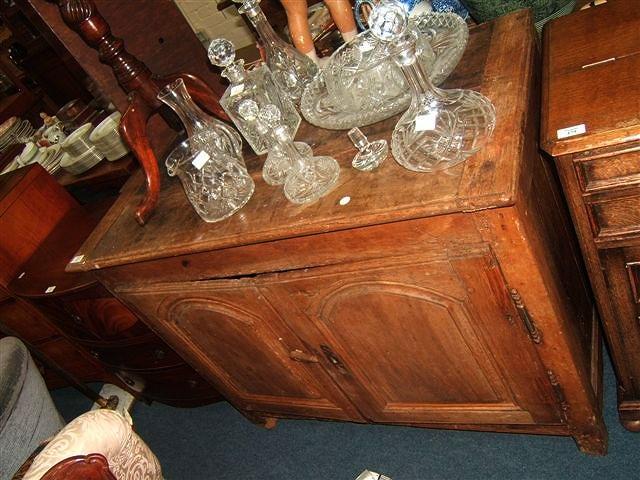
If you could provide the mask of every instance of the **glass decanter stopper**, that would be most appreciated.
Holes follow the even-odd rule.
[[[215,151],[210,153],[221,152],[233,156],[244,166],[242,154],[242,140],[238,132],[224,123],[207,114],[196,105],[189,94],[182,79],[178,79],[162,88],[156,97],[171,108],[178,116],[182,122],[189,138],[190,146],[195,154],[202,150],[208,150],[215,147]]]
[[[284,184],[287,176],[292,166],[291,160],[279,146],[272,134],[270,129],[260,117],[260,110],[257,103],[252,99],[246,99],[238,104],[238,112],[241,118],[246,122],[262,136],[265,138],[269,151],[262,170],[262,176],[266,183],[273,186]],[[312,151],[308,144],[301,142],[294,142],[295,147],[304,158],[312,155]]]
[[[357,127],[350,129],[347,135],[354,145],[359,151],[352,160],[352,166],[357,169],[363,171],[371,171],[378,167],[386,158],[388,154],[388,145],[386,140],[382,139],[373,142],[369,142],[365,134]]]
[[[420,172],[431,172],[451,167],[463,161],[484,146],[493,133],[496,118],[495,109],[491,101],[479,93],[471,90],[445,90],[434,87],[420,62],[416,62],[416,33],[407,27],[408,14],[401,4],[389,0],[374,8],[368,20],[372,34],[382,41],[388,42],[395,62],[401,68],[411,89],[412,97],[410,107],[401,117],[393,131],[391,148],[396,161],[409,170]]]
[[[239,115],[238,109],[241,102],[247,99],[252,99],[260,105],[273,104],[279,107],[282,114],[283,123],[295,134],[301,122],[301,118],[291,100],[276,87],[271,72],[267,66],[263,64],[250,71],[245,71],[243,58],[235,60],[235,49],[231,42],[223,38],[219,38],[212,41],[208,49],[208,56],[211,63],[222,68],[222,75],[229,80],[229,86],[220,100],[220,104],[257,155],[266,154],[269,145],[266,138]]]
[[[292,46],[279,37],[268,22],[264,13],[259,6],[259,0],[233,0],[242,4],[238,11],[246,15],[255,28],[266,52],[266,62],[273,75],[274,79],[280,90],[297,104],[300,100],[305,86],[313,79],[318,72],[318,67],[310,58],[299,52]]]

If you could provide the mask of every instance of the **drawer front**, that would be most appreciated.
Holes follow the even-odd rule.
[[[68,299],[63,300],[64,308],[70,315],[75,326],[83,328],[91,336],[104,339],[130,337],[135,337],[149,332],[147,329],[130,310],[115,298],[90,298]]]
[[[185,363],[176,353],[160,340],[155,340],[142,343],[134,343],[114,347],[101,345],[93,345],[87,344],[86,347],[93,357],[112,367],[133,370],[150,370],[173,367]]]
[[[23,339],[32,343],[37,343],[41,341],[58,336],[58,333],[50,323],[38,313],[10,298],[0,303],[0,322],[13,331]]]
[[[151,399],[170,403],[179,403],[184,400],[217,397],[218,395],[215,389],[196,372],[186,365],[151,373],[147,373],[122,370],[117,373],[118,377],[133,390]]]
[[[609,237],[624,235],[634,235],[640,233],[640,189],[638,189],[637,194],[632,196],[606,197],[602,199],[587,202],[587,210],[595,239],[605,239]]]
[[[625,149],[623,153],[609,153],[582,158],[577,158],[575,164],[577,174],[582,191],[588,193],[609,189],[622,188],[633,185],[640,184],[640,144]]]

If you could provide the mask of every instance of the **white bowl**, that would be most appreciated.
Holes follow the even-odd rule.
[[[32,142],[28,142],[19,156],[19,163],[24,166],[24,165],[28,165],[38,152],[38,148],[36,144]]]

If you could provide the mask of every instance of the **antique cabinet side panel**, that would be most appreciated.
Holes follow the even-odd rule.
[[[580,324],[583,320],[576,316],[577,311],[569,304],[580,300],[571,297],[561,281],[561,275],[549,250],[563,239],[555,237],[556,243],[546,244],[552,231],[544,227],[544,217],[536,213],[538,209],[523,205],[516,207],[499,209],[477,213],[479,226],[486,228],[487,238],[494,248],[509,288],[517,290],[527,314],[542,336],[538,347],[539,355],[556,390],[556,394],[572,435],[582,450],[594,454],[606,453],[607,435],[602,418],[599,396],[594,387],[593,369],[601,370],[601,358],[588,359],[585,349],[595,347],[587,344],[580,330]],[[579,269],[576,265],[572,272],[563,272],[564,276],[573,273],[575,282],[581,282]],[[543,208],[547,215],[554,215],[554,206]],[[592,322],[597,318],[589,316]]]

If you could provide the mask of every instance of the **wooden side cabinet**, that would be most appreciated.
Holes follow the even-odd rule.
[[[578,249],[555,180],[537,150],[538,125],[537,54],[530,13],[523,10],[472,30],[468,50],[447,86],[478,88],[496,104],[497,122],[494,140],[475,156],[449,171],[431,175],[407,171],[390,158],[376,171],[365,174],[349,166],[355,150],[343,133],[301,125],[296,138],[309,142],[318,155],[332,154],[342,167],[337,187],[313,205],[297,206],[286,201],[280,189],[268,186],[261,178],[262,159],[245,157],[257,187],[252,198],[238,214],[216,224],[204,224],[188,205],[180,183],[165,180],[157,214],[141,229],[130,214],[144,190],[141,177],[132,178],[104,220],[79,251],[85,263],[67,266],[70,270],[92,271],[109,290],[136,313],[247,417],[271,427],[274,418],[317,418],[445,428],[570,435],[586,453],[605,454],[607,436],[600,409],[600,338],[587,278],[582,275]],[[364,129],[371,138],[390,138],[395,118]]]
[[[545,31],[544,72],[541,145],[554,158],[570,208],[597,301],[619,383],[619,413],[622,424],[629,430],[640,431],[640,143],[640,74],[640,56],[634,55],[640,42],[640,11],[635,0],[616,0],[550,22]]]

